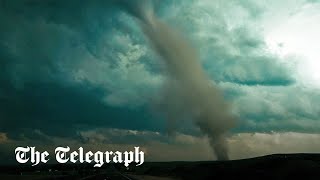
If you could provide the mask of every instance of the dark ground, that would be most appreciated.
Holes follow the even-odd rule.
[[[219,179],[223,178],[228,179],[260,179],[258,180],[271,179],[287,179],[320,180],[320,154],[277,154],[275,155],[271,155],[248,159],[228,161],[216,161],[194,162],[148,162],[138,167],[131,165],[129,170],[125,168],[122,164],[110,164],[106,165],[101,168],[93,168],[90,164],[66,165],[65,164],[38,166],[40,167],[20,166],[4,166],[0,167],[0,180],[13,179],[86,179],[159,179],[155,177],[163,177],[175,179],[197,180],[198,179]],[[140,176],[142,175],[149,175],[147,176]]]

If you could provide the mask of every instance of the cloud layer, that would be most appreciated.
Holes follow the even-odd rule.
[[[41,1],[31,0],[2,0],[0,4],[0,88],[0,135],[1,151],[6,151],[19,142],[39,143],[54,136],[61,141],[80,143],[104,141],[114,145],[118,140],[127,144],[139,141],[140,135],[133,135],[122,140],[116,139],[110,134],[96,135],[96,128],[106,128],[144,132],[166,134],[166,122],[154,114],[152,101],[164,82],[164,65],[152,51],[134,19],[125,13],[115,1],[78,1],[58,2],[50,0]],[[303,19],[317,20],[320,16],[316,10],[320,5],[319,1],[312,0],[261,1],[245,0],[241,1],[203,0],[186,0],[166,1],[154,1],[157,15],[164,21],[177,28],[189,39],[199,52],[202,65],[213,83],[222,88],[225,98],[232,102],[233,112],[241,118],[238,128],[234,130],[231,143],[243,142],[245,144],[255,143],[247,151],[257,155],[274,152],[285,152],[297,144],[293,139],[300,136],[311,141],[320,131],[320,97],[316,71],[317,53],[313,53],[318,42],[311,43],[312,38],[310,34],[308,40],[298,42],[309,43],[298,46],[309,50],[293,53],[289,51],[292,47],[284,36],[287,28],[277,29],[282,24],[288,21],[291,28],[299,27],[299,22],[306,26],[314,23],[302,23]],[[187,118],[178,132],[192,138],[201,138],[199,131]],[[263,151],[257,141],[266,138],[269,143],[278,137],[278,132],[282,143],[288,142],[290,145]],[[157,147],[177,149],[183,146],[177,142],[168,145],[166,137],[159,138],[152,135],[153,142]],[[306,144],[304,149],[296,150],[317,151],[318,145]],[[198,146],[200,152],[205,152],[205,140],[203,144],[193,144],[186,147]],[[238,155],[230,155],[234,158],[251,156],[239,151]],[[149,156],[156,156],[157,150],[152,150]],[[210,159],[211,157],[204,155],[197,159]],[[183,158],[189,155],[174,155]],[[256,133],[252,137],[246,133]],[[96,136],[93,140],[87,137]],[[314,75],[310,79],[308,73]]]

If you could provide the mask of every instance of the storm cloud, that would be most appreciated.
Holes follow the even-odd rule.
[[[79,143],[92,142],[83,131],[90,132],[97,128],[114,128],[124,130],[159,132],[162,136],[166,130],[166,124],[164,120],[154,115],[150,104],[160,91],[166,78],[164,65],[153,52],[136,21],[119,7],[119,1],[85,0],[78,1],[30,0],[0,0],[0,134],[1,152],[10,151],[16,142],[43,142],[53,137],[65,139]],[[274,36],[269,36],[269,32],[291,18],[297,18],[293,22],[298,23],[302,16],[316,18],[319,2],[311,0],[258,2],[252,0],[240,1],[205,0],[201,1],[191,0],[166,1],[157,1],[155,12],[159,18],[183,33],[199,52],[200,62],[208,76],[222,91],[223,96],[232,103],[233,111],[239,118],[239,126],[231,132],[235,134],[240,133],[319,133],[320,96],[316,82],[305,77],[309,69],[300,65],[307,61],[303,55],[295,54],[281,54],[288,45],[277,41],[270,42],[270,38],[277,40]],[[203,138],[199,129],[186,119],[176,131],[197,138]],[[165,136],[159,139],[152,136],[159,147],[167,147],[169,143]],[[130,11],[135,4],[142,1],[131,1],[132,4],[126,7]],[[124,137],[121,142],[131,144],[123,139],[137,141],[132,138]],[[303,46],[312,50],[312,44]],[[259,148],[252,148],[252,153],[256,150],[260,152]],[[173,146],[177,148],[180,144],[175,142]],[[235,157],[235,152],[231,152],[231,158]],[[212,158],[207,155],[201,159]],[[114,137],[107,133],[105,137]],[[271,139],[275,137],[266,135]]]

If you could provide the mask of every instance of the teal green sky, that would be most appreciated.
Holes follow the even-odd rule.
[[[0,159],[11,157],[14,148],[17,144],[28,145],[33,144],[43,147],[51,148],[58,144],[69,144],[76,147],[125,149],[138,145],[144,148],[150,160],[207,160],[215,158],[209,147],[207,140],[188,119],[182,120],[178,127],[176,137],[167,137],[166,120],[157,113],[154,107],[154,99],[158,97],[165,78],[164,65],[150,47],[135,19],[126,13],[122,4],[117,1],[103,1],[99,0],[87,1],[20,0],[0,0]],[[159,18],[183,34],[199,53],[202,65],[212,82],[218,86],[232,106],[232,111],[238,118],[238,125],[230,133],[229,141],[231,158],[235,159],[273,153],[300,152],[320,152],[320,33],[320,0],[227,0],[175,0],[156,0],[151,2]],[[143,1],[136,0],[126,5],[125,9],[134,11]],[[160,153],[165,150],[171,152],[166,155]]]

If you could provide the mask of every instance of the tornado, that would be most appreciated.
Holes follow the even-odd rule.
[[[126,8],[128,13],[138,19],[138,23],[147,39],[154,51],[164,63],[166,76],[165,81],[160,94],[158,95],[160,104],[159,109],[162,113],[168,122],[170,132],[174,132],[177,126],[186,118],[190,118],[203,134],[209,138],[210,145],[215,153],[217,160],[228,160],[227,134],[235,125],[236,119],[232,113],[230,106],[225,100],[222,92],[209,78],[202,67],[199,56],[196,50],[180,32],[158,18],[153,11],[152,4],[148,1],[143,1],[149,3],[141,3],[130,10]]]

